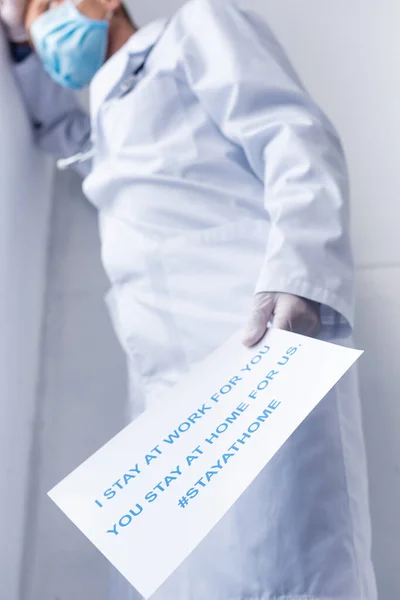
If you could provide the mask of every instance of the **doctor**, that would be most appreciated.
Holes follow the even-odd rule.
[[[61,167],[72,165],[84,176],[83,189],[88,199],[98,208],[103,262],[111,283],[108,303],[116,330],[129,359],[132,388],[132,417],[157,401],[159,396],[197,361],[203,358],[248,321],[244,342],[251,346],[263,336],[269,325],[348,344],[353,320],[353,271],[349,235],[348,182],[344,155],[335,129],[307,93],[269,28],[259,17],[230,0],[190,0],[169,21],[160,19],[138,30],[119,0],[83,0],[78,4],[68,1],[30,0],[27,7],[3,0],[2,18],[9,35],[16,74],[38,144],[58,158]],[[213,531],[153,597],[158,600],[376,600],[376,592],[371,562],[367,480],[358,392],[353,370],[320,404]],[[90,85],[90,118],[79,105],[72,90]]]

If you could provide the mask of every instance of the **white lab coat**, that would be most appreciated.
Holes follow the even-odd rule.
[[[168,22],[160,20],[141,30],[101,69],[92,82],[90,123],[72,94],[52,84],[33,56],[15,69],[41,146],[61,158],[81,151],[80,171],[85,177],[84,192],[99,209],[103,263],[112,284],[108,302],[117,333],[129,357],[133,417],[161,398],[164,390],[247,321],[254,291],[281,291],[306,297],[321,303],[324,338],[349,343],[353,316],[353,271],[348,230],[348,179],[342,150],[334,127],[309,97],[270,30],[262,20],[227,0],[191,0]],[[370,555],[370,533],[367,480],[358,393],[354,371],[345,377],[313,412],[219,524],[155,595],[155,600],[375,600],[376,594]]]

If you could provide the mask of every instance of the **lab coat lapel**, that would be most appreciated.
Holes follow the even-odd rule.
[[[168,22],[168,19],[158,19],[137,31],[117,53],[108,60],[98,72],[93,79],[90,86],[90,107],[92,127],[94,127],[101,106],[112,94],[117,85],[123,80],[126,74],[130,75],[140,64],[155,45],[161,36]]]

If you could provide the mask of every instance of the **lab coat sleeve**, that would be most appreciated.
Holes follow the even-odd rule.
[[[25,106],[32,124],[33,134],[36,142],[42,149],[57,158],[66,158],[79,152],[87,150],[90,145],[90,117],[81,106],[74,93],[60,86],[53,81],[44,70],[37,56],[33,53],[21,62],[13,65],[14,73],[24,101]],[[75,169],[84,177],[90,169],[90,162],[78,164]]]
[[[270,222],[265,259],[255,291],[285,292],[320,302],[323,324],[333,327],[342,334],[349,333],[353,318],[353,264],[349,236],[348,179],[345,159],[337,133],[327,118],[308,95],[275,37],[261,18],[252,13],[242,11],[234,0],[191,0],[181,12],[181,29],[183,33],[184,67],[189,84],[208,114],[227,138],[242,148],[249,166],[265,187],[265,206]]]

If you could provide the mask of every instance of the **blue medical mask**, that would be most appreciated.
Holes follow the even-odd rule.
[[[69,1],[50,10],[38,17],[31,27],[30,34],[37,52],[45,69],[56,82],[67,88],[78,89],[82,88],[89,84],[95,74],[105,62],[108,40],[109,22],[105,20],[97,20],[91,19],[80,13],[73,2]]]

